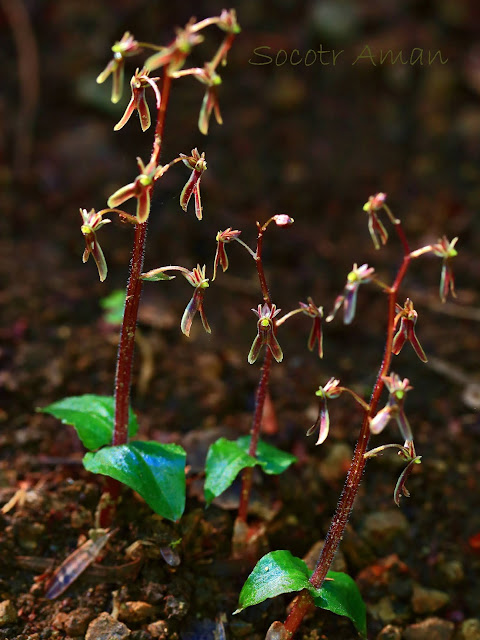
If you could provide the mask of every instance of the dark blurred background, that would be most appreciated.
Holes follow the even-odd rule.
[[[196,123],[204,89],[194,78],[183,78],[174,85],[166,129],[164,162],[195,147],[206,152],[208,170],[203,181],[204,222],[182,212],[177,199],[189,172],[179,164],[166,175],[154,194],[145,266],[212,264],[216,231],[230,227],[242,229],[244,241],[254,244],[256,220],[264,221],[274,213],[287,213],[296,219],[292,228],[270,230],[265,243],[265,261],[274,301],[286,311],[311,294],[328,312],[353,262],[374,264],[386,280],[392,276],[402,254],[395,237],[380,253],[373,249],[362,207],[370,194],[385,190],[394,213],[402,219],[413,248],[434,242],[443,234],[460,237],[456,263],[460,305],[470,310],[478,301],[480,85],[480,6],[473,0],[394,2],[315,0],[309,2],[271,1],[234,3],[242,30],[231,50],[219,92],[224,125],[211,124],[208,138],[199,133]],[[141,134],[136,115],[119,134],[112,131],[128,100],[128,83],[120,104],[110,104],[110,80],[99,86],[94,80],[110,58],[110,45],[129,29],[139,40],[168,44],[177,26],[221,12],[223,4],[215,1],[170,3],[136,0],[110,2],[3,0],[0,4],[0,63],[2,71],[0,102],[0,186],[1,272],[6,288],[2,294],[5,337],[26,336],[33,342],[54,341],[41,356],[23,359],[19,366],[34,371],[36,361],[51,363],[66,340],[78,345],[80,329],[86,341],[98,339],[99,298],[125,284],[132,230],[117,220],[100,233],[109,268],[109,279],[101,286],[93,262],[83,265],[79,207],[102,209],[109,195],[136,176],[136,155],[147,159],[151,146],[151,133]],[[319,365],[303,348],[308,328],[300,318],[284,329],[287,372],[314,371],[315,378],[336,369],[352,379],[371,384],[382,351],[385,307],[382,295],[366,289],[359,302],[359,320],[347,330],[338,321],[328,329],[325,364]],[[214,349],[243,364],[256,328],[251,310],[260,301],[251,259],[238,246],[229,246],[231,268],[208,292],[206,309],[215,331],[212,339],[195,330],[192,349]],[[463,365],[470,375],[479,359],[476,320],[453,318],[436,310],[440,261],[426,258],[416,264],[406,283],[419,311],[424,312],[423,347]],[[190,291],[187,283],[178,281],[149,286],[144,293],[144,323],[166,329],[169,343],[185,344],[177,325]],[[68,378],[71,390],[110,389],[114,351],[109,346],[108,367],[93,361],[83,367],[90,380],[78,380],[61,358],[58,382],[43,374],[31,388],[51,399]],[[200,66],[220,43],[221,34],[212,26],[191,60]],[[128,60],[127,78],[141,62]],[[251,368],[241,374],[254,380],[258,372]],[[431,378],[437,395],[443,384]],[[79,370],[78,353],[69,365]]]

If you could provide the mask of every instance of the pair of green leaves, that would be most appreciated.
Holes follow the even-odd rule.
[[[211,445],[208,452],[206,462],[206,477],[204,489],[204,494],[207,505],[215,498],[225,491],[233,482],[240,471],[247,467],[253,467],[258,463],[266,474],[280,474],[297,460],[294,456],[262,441],[258,441],[256,458],[248,454],[251,436],[245,436],[233,441],[221,438]]]
[[[53,416],[74,427],[83,445],[92,451],[85,454],[83,461],[84,466],[88,471],[112,477],[138,492],[155,512],[173,522],[182,516],[185,506],[186,483],[185,478],[185,470],[186,454],[183,448],[174,444],[163,444],[151,441],[135,441],[119,446],[108,446],[112,440],[114,424],[114,397],[88,395],[65,398],[39,410]],[[130,409],[128,430],[130,438],[138,432],[138,424],[134,414]]]
[[[234,613],[238,613],[247,607],[255,605],[284,593],[297,592],[306,589],[312,597],[317,607],[331,611],[336,614],[348,617],[353,623],[360,634],[366,639],[366,608],[355,581],[345,573],[328,571],[327,579],[319,590],[308,581],[312,573],[304,561],[294,556],[288,550],[272,551],[260,559],[242,588],[239,598],[239,608]]]

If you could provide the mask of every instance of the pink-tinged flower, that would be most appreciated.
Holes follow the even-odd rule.
[[[97,83],[102,84],[111,74],[113,81],[111,99],[112,103],[117,103],[121,97],[123,89],[124,74],[125,58],[136,54],[140,52],[141,48],[138,43],[128,31],[125,32],[120,41],[115,42],[112,48],[114,55],[104,70],[100,73],[96,79]]]
[[[217,24],[219,28],[228,33],[238,34],[242,31],[238,23],[235,9],[226,10],[222,10],[222,11]]]
[[[224,231],[219,231],[216,237],[217,245],[214,263],[212,281],[215,281],[218,264],[222,265],[223,273],[227,270],[229,262],[225,247],[225,244],[229,243],[240,235],[241,231],[228,228]]]
[[[195,210],[196,216],[198,220],[202,220],[202,211],[200,191],[200,183],[202,175],[207,168],[207,165],[204,152],[200,155],[197,148],[192,150],[190,157],[184,154],[179,154],[186,166],[192,169],[192,172],[189,179],[182,190],[180,197],[180,204],[183,210],[186,211],[192,194],[194,194]]]
[[[406,341],[410,342],[417,355],[422,362],[427,362],[427,358],[423,349],[420,344],[415,332],[415,326],[418,318],[418,314],[413,307],[413,302],[407,298],[403,308],[397,304],[396,306],[397,314],[394,323],[396,328],[400,320],[399,328],[393,340],[392,351],[393,355],[398,355]]]
[[[88,213],[86,209],[80,209],[80,213],[82,217],[83,223],[81,229],[85,239],[86,244],[86,248],[83,254],[83,263],[86,263],[91,253],[98,268],[99,277],[102,282],[107,278],[107,264],[103,252],[97,239],[96,232],[103,226],[111,222],[111,219],[102,219],[102,212],[97,213],[93,208]]]
[[[157,174],[162,168],[157,166],[154,161],[145,166],[141,159],[137,157],[137,164],[141,173],[135,178],[134,182],[122,187],[109,197],[108,201],[108,205],[111,209],[117,207],[129,199],[133,198],[137,198],[137,207],[136,216],[139,223],[144,223],[148,218],[150,210],[150,198],[151,194]]]
[[[313,351],[316,342],[318,342],[318,354],[320,358],[323,358],[323,344],[322,321],[324,315],[323,311],[323,307],[317,307],[314,303],[311,297],[307,297],[307,304],[300,302],[299,305],[305,314],[314,320],[313,321],[307,344],[309,350]]]
[[[334,317],[339,308],[343,305],[344,313],[344,324],[351,324],[355,315],[358,289],[361,284],[369,283],[372,279],[374,272],[374,268],[370,268],[366,263],[358,267],[355,263],[351,272],[348,274],[343,293],[338,296],[335,301],[333,310],[325,320],[329,323]]]
[[[141,71],[137,69],[130,83],[132,96],[124,114],[119,122],[115,125],[114,130],[120,130],[128,121],[135,110],[138,111],[142,131],[146,131],[150,127],[151,121],[149,109],[145,96],[145,89],[150,86],[154,91],[156,98],[156,106],[159,110],[161,101],[160,93],[156,81],[160,78],[149,78],[149,70],[143,69]]]
[[[273,356],[277,362],[283,361],[283,353],[275,335],[275,327],[274,318],[279,314],[281,310],[276,308],[276,304],[269,306],[266,302],[263,306],[260,303],[257,310],[251,309],[259,318],[257,325],[257,335],[252,344],[248,357],[249,364],[253,364],[257,359],[263,345],[270,349]]]
[[[306,435],[309,436],[319,428],[319,436],[316,445],[322,444],[327,438],[329,431],[330,421],[327,403],[327,399],[334,399],[339,397],[344,389],[339,386],[340,381],[332,377],[324,386],[319,388],[316,392],[316,394],[320,399],[318,416],[314,425],[308,430]]]
[[[151,71],[165,66],[167,74],[171,76],[176,72],[181,69],[192,48],[204,40],[203,36],[195,32],[195,22],[193,18],[183,29],[178,29],[175,40],[168,47],[160,47],[158,52],[155,53],[146,60],[145,67]]]
[[[404,411],[404,404],[406,393],[412,389],[408,379],[401,380],[397,374],[391,372],[391,376],[384,376],[383,380],[389,392],[389,398],[386,406],[377,413],[375,417],[370,419],[370,431],[374,434],[379,434],[385,427],[392,417],[396,420],[404,441],[413,441],[412,432]]]
[[[434,254],[443,259],[440,284],[440,297],[442,302],[446,301],[449,291],[453,297],[456,297],[453,271],[451,265],[451,260],[458,255],[458,253],[455,246],[458,240],[458,237],[453,238],[453,240],[449,242],[445,235],[438,242],[431,247]]]
[[[294,223],[294,219],[288,215],[286,214],[278,214],[273,216],[273,219],[276,225],[282,227],[289,226]]]
[[[386,198],[386,194],[380,192],[373,196],[370,196],[368,202],[363,206],[363,210],[369,215],[368,224],[368,228],[373,242],[376,249],[380,249],[380,243],[385,245],[388,239],[388,234],[384,226],[378,216],[378,212],[383,208]]]
[[[209,325],[205,314],[203,305],[204,295],[204,291],[209,285],[208,279],[205,276],[206,267],[198,265],[191,272],[183,273],[188,282],[195,288],[194,294],[186,307],[181,320],[181,330],[187,337],[189,336],[193,320],[196,313],[199,312],[202,322],[204,328],[207,333],[211,333],[211,329]]]
[[[189,75],[195,77],[198,81],[207,86],[200,111],[198,125],[200,132],[206,135],[208,132],[210,116],[214,110],[217,123],[222,124],[223,122],[220,111],[217,94],[217,86],[222,82],[221,78],[216,72],[214,66],[210,63],[205,63],[204,67],[200,68],[199,67],[178,71],[171,74],[174,78],[183,77]]]

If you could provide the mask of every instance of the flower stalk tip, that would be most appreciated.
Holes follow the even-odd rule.
[[[137,69],[130,82],[131,90],[131,98],[122,118],[114,127],[115,132],[120,130],[128,121],[136,109],[138,113],[142,130],[144,132],[150,127],[151,121],[149,108],[146,100],[145,93],[146,88],[150,86],[154,91],[156,98],[156,108],[160,109],[161,97],[156,82],[160,78],[150,78],[148,69]]]
[[[324,316],[323,307],[317,307],[314,303],[312,297],[307,297],[307,304],[299,302],[299,305],[303,312],[303,313],[312,318],[312,325],[307,344],[309,350],[313,351],[316,342],[318,345],[318,354],[320,358],[323,358],[323,343],[322,320]]]
[[[207,333],[211,333],[211,329],[208,323],[203,306],[205,289],[209,287],[209,282],[205,275],[206,267],[198,265],[191,271],[182,271],[182,273],[187,280],[195,289],[194,293],[184,311],[181,321],[181,329],[184,334],[189,337],[194,317],[198,311],[204,328]]]
[[[319,387],[315,394],[320,399],[319,404],[319,410],[317,419],[312,427],[308,430],[306,435],[308,436],[315,432],[318,428],[319,434],[316,445],[322,444],[327,438],[329,433],[330,421],[327,403],[327,399],[334,399],[339,397],[344,389],[338,385],[340,385],[340,381],[332,377],[323,387]]]
[[[355,314],[358,290],[360,285],[368,283],[373,279],[374,273],[374,268],[369,267],[366,263],[358,267],[355,263],[351,272],[348,274],[346,283],[343,292],[336,298],[333,310],[326,319],[327,322],[331,322],[339,308],[343,305],[344,315],[344,324],[348,325],[353,321]]]
[[[368,214],[368,227],[375,249],[379,250],[381,245],[385,245],[388,239],[388,233],[385,228],[378,215],[379,211],[385,206],[386,197],[385,193],[380,192],[371,197],[370,195],[368,202],[363,206],[363,210]]]
[[[399,325],[398,330],[393,339],[392,352],[395,356],[399,354],[406,341],[410,342],[416,354],[422,362],[427,362],[427,358],[423,349],[415,333],[415,326],[418,318],[418,314],[413,307],[413,302],[407,298],[402,309],[401,305],[396,305],[397,314],[394,321],[395,328]]]
[[[229,262],[225,247],[226,244],[239,237],[241,231],[228,228],[224,231],[218,231],[216,238],[217,244],[214,262],[212,281],[215,281],[218,265],[220,264],[224,273],[228,268]]]
[[[136,54],[140,52],[141,48],[131,33],[125,32],[120,41],[117,41],[112,47],[113,57],[102,72],[98,76],[96,80],[99,84],[103,83],[111,74],[113,79],[112,88],[111,100],[115,105],[120,99],[123,91],[125,58]]]

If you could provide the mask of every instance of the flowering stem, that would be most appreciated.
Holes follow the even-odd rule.
[[[369,420],[371,416],[375,414],[384,385],[383,376],[387,375],[391,364],[397,294],[411,260],[410,249],[402,227],[399,220],[395,220],[395,228],[403,248],[404,256],[393,284],[388,291],[388,320],[384,354],[373,389],[368,409],[364,413],[360,434],[356,445],[354,454],[340,498],[328,532],[325,541],[318,563],[310,579],[310,583],[317,589],[321,587],[330,568],[346,527],[361,480],[367,460],[364,455],[367,450],[370,434]],[[305,615],[314,608],[313,599],[308,591],[302,591],[295,599],[290,613],[285,622],[285,627],[289,638],[293,637]]]
[[[113,445],[119,445],[126,444],[128,440],[128,421],[135,336],[139,304],[143,282],[140,277],[142,272],[148,221],[136,225],[132,257],[130,264],[130,274],[127,286],[125,306],[120,336],[115,382],[115,416],[113,440]],[[160,153],[165,122],[166,111],[170,92],[171,78],[164,72],[162,83],[162,99],[158,113],[152,159],[157,160]]]
[[[251,438],[249,450],[249,455],[256,457],[265,400],[267,393],[272,361],[272,353],[270,349],[266,347],[260,380],[257,389],[254,414],[251,431]],[[264,272],[262,259],[263,237],[266,227],[257,223],[258,233],[256,251],[254,255],[261,289],[264,302],[271,306],[271,299]],[[253,471],[253,467],[248,467],[243,470],[242,477],[242,486],[237,521],[246,523],[252,483]]]

